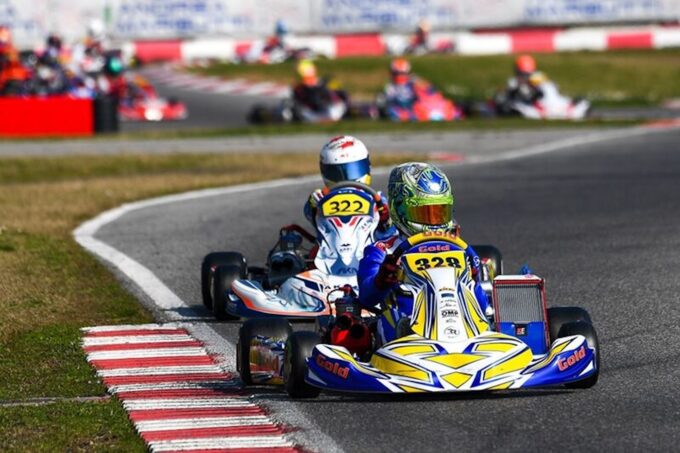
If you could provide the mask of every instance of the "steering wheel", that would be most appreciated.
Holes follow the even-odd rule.
[[[467,248],[467,244],[458,236],[447,231],[429,231],[416,234],[410,237],[399,245],[391,255],[396,259],[400,258],[407,250],[419,244],[432,241],[445,242],[449,243],[459,248],[464,250]]]

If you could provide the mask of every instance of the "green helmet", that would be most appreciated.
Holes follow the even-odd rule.
[[[388,186],[389,211],[392,221],[402,234],[412,235],[422,231],[448,229],[454,228],[454,223],[452,215],[454,201],[451,184],[445,174],[435,166],[423,163],[412,162],[399,165],[391,171]]]

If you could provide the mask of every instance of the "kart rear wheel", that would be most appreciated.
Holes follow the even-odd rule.
[[[225,266],[218,266],[215,270],[212,280],[212,300],[213,298],[212,310],[215,317],[219,320],[235,320],[239,318],[229,314],[226,309],[226,300],[227,294],[231,293],[231,285],[235,279],[246,278],[246,273],[241,266],[227,265]]]
[[[482,262],[488,259],[489,263],[488,270],[484,269],[482,271],[482,281],[492,281],[495,276],[503,275],[503,261],[502,254],[499,249],[491,245],[472,245],[473,250],[476,252]]]
[[[566,384],[564,385],[568,388],[572,388],[581,389],[593,387],[597,382],[599,377],[600,363],[600,355],[598,338],[595,329],[591,323],[583,321],[577,321],[564,324],[559,331],[558,338],[561,338],[576,335],[581,335],[585,337],[589,347],[595,351],[595,365],[596,369],[594,373],[584,379]]]
[[[201,265],[201,285],[202,299],[204,306],[208,309],[212,309],[213,303],[211,294],[212,278],[213,269],[219,266],[223,266],[230,265],[239,266],[245,270],[248,267],[246,261],[242,254],[235,252],[213,252],[205,256]]]
[[[286,343],[289,335],[293,332],[291,325],[286,319],[280,318],[263,318],[259,319],[249,319],[240,327],[237,348],[237,367],[244,385],[252,385],[253,381],[250,368],[250,351],[252,338],[258,336],[262,336],[281,341]]]
[[[305,380],[305,376],[307,369],[306,359],[311,357],[312,351],[315,346],[321,342],[321,338],[316,332],[304,331],[292,333],[287,339],[284,356],[284,386],[288,394],[293,398],[313,398],[319,395],[320,389],[309,384]]]
[[[550,343],[554,342],[556,339],[561,337],[560,332],[564,325],[581,321],[592,325],[591,319],[587,311],[580,307],[552,307],[547,309],[550,337]]]

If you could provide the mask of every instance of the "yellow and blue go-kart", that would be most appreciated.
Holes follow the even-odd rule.
[[[464,244],[458,237],[444,233],[424,233],[411,237],[398,248],[403,276],[402,292],[411,294],[411,316],[402,318],[397,330],[404,335],[377,348],[367,361],[361,361],[342,346],[321,343],[319,335],[313,332],[293,332],[288,336],[284,351],[283,382],[292,397],[314,397],[321,391],[383,393],[454,392],[502,390],[563,385],[578,388],[592,387],[597,382],[599,370],[599,352],[597,336],[586,310],[574,307],[546,308],[543,279],[533,275],[498,276],[493,281],[494,324],[490,323],[480,308],[474,294],[474,282],[462,248]]]

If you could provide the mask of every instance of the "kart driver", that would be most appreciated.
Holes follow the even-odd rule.
[[[304,207],[305,216],[316,229],[315,219],[318,203],[329,191],[332,186],[340,182],[353,181],[369,185],[371,181],[369,152],[364,144],[356,138],[351,136],[338,136],[333,138],[323,146],[320,152],[320,169],[325,188],[315,190],[310,196]],[[380,237],[388,237],[394,235],[396,231],[391,224],[387,202],[384,195],[378,205],[380,220],[377,232]]]
[[[317,68],[313,62],[309,60],[301,60],[297,66],[297,73],[299,77],[299,83],[293,89],[293,98],[296,102],[305,106],[314,111],[320,111],[332,101],[335,95],[346,104],[348,101],[346,93],[340,90],[334,90],[330,88],[326,80],[318,76]]]
[[[424,87],[430,91],[434,91],[430,84],[423,80],[419,79],[412,74],[410,62],[403,58],[397,58],[392,61],[390,65],[390,82],[385,86],[384,91],[385,100],[387,106],[396,106],[410,109],[417,100],[417,96],[416,87]]]
[[[546,77],[543,74],[537,71],[537,66],[534,58],[530,55],[525,54],[517,57],[515,61],[514,68],[515,76],[508,80],[506,91],[507,96],[510,101],[517,101],[525,103],[532,103],[541,98],[542,93],[539,87],[540,82]]]
[[[11,30],[6,26],[0,24],[0,95],[15,94],[24,94],[26,88],[25,86],[30,78],[30,72],[21,62],[17,51],[13,44],[12,35]]]
[[[398,266],[392,254],[404,240],[413,235],[425,231],[447,231],[459,235],[459,229],[452,216],[454,200],[450,183],[445,174],[435,166],[423,163],[412,162],[399,165],[391,171],[388,186],[389,208],[391,219],[399,233],[367,247],[358,268],[359,303],[368,308],[375,308],[376,304],[385,300],[393,288],[398,285]],[[490,314],[490,305],[486,295],[479,284],[480,268],[480,259],[472,247],[466,245],[465,251],[474,279],[478,282],[475,286],[475,294],[483,312]],[[397,337],[396,328],[399,319],[406,315],[397,307],[392,309],[378,321],[378,331],[384,343]]]

